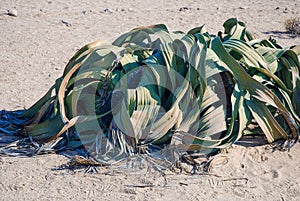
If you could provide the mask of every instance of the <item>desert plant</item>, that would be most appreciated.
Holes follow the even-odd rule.
[[[300,34],[300,19],[298,18],[289,18],[291,19],[287,19],[285,23],[285,26],[287,30],[288,31],[294,34]]]
[[[225,31],[217,36],[207,33],[204,26],[195,28],[186,33],[180,32],[170,32],[165,25],[158,25],[138,28],[124,34],[112,41],[96,41],[81,48],[68,63],[63,74],[40,100],[27,110],[14,112],[1,111],[0,131],[9,135],[20,135],[28,138],[26,145],[30,144],[35,148],[33,153],[38,153],[83,146],[98,161],[103,164],[114,164],[134,155],[141,155],[174,163],[184,155],[197,156],[202,155],[206,156],[219,150],[228,147],[246,134],[264,133],[269,143],[282,139],[281,148],[288,149],[298,141],[300,118],[300,71],[297,49],[283,48],[272,39],[265,40],[255,39],[253,35],[246,30],[244,23],[232,18],[224,22]],[[260,127],[253,131],[248,126],[255,121]],[[1,149],[1,154],[9,154],[7,146]]]

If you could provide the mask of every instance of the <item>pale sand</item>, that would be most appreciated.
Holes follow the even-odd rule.
[[[76,0],[50,0],[36,1],[24,0],[20,1],[0,0],[0,13],[6,13],[6,10],[15,8],[18,12],[18,17],[0,15],[0,75],[0,109],[13,110],[27,108],[40,98],[63,72],[64,67],[76,50],[85,44],[98,39],[106,39],[117,36],[137,26],[164,23],[172,30],[187,31],[194,27],[205,24],[210,34],[222,30],[222,24],[227,18],[236,17],[247,24],[249,30],[256,34],[258,38],[266,38],[273,36],[282,46],[288,46],[299,43],[299,37],[285,33],[284,21],[290,17],[300,16],[300,0],[270,0],[258,2],[253,0],[225,1],[187,1],[175,0],[150,2],[145,2],[141,0],[127,1],[123,0],[111,1],[90,1],[86,3]],[[53,154],[27,158],[0,157],[0,200],[143,200],[284,200],[300,200],[300,147],[298,143],[290,152],[273,152],[265,146],[259,146],[251,147],[236,145],[228,150],[229,162],[225,165],[213,169],[212,173],[217,175],[187,175],[168,172],[166,176],[167,182],[165,188],[163,179],[158,172],[135,175],[117,174],[104,174],[106,170],[100,170],[100,174],[91,175],[82,173],[69,174],[67,170],[59,171],[54,171],[50,169],[70,161],[65,156]],[[190,10],[179,12],[180,7],[192,8]],[[104,9],[111,9],[113,13],[103,12]],[[144,184],[145,188],[130,186]],[[67,27],[62,20],[72,25]]]

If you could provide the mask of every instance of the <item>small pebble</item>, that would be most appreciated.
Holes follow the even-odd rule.
[[[184,11],[191,10],[191,8],[186,7],[182,7],[178,10],[180,11]]]
[[[7,15],[15,17],[17,17],[18,14],[16,9],[11,9],[13,10],[7,10]]]
[[[105,13],[112,13],[113,11],[111,9],[107,8],[103,10]]]

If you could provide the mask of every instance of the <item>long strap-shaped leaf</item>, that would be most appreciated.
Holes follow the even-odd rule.
[[[297,124],[293,120],[293,119],[287,110],[275,94],[273,94],[270,90],[260,83],[249,76],[237,62],[228,53],[223,46],[219,38],[215,38],[212,42],[212,48],[221,59],[225,63],[226,63],[229,69],[232,73],[237,82],[241,87],[249,92],[252,97],[256,98],[256,99],[265,103],[271,105],[279,110],[282,114],[287,123],[288,123],[291,130],[291,135],[284,134],[288,137],[294,140],[298,140],[299,130]],[[272,135],[267,137],[271,142],[278,139],[270,133]],[[263,124],[261,127],[265,127]]]

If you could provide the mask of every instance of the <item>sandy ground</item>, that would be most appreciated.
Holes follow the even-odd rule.
[[[300,38],[285,32],[284,21],[291,17],[296,17],[300,15],[300,0],[268,0],[259,2],[252,0],[212,1],[180,0],[158,1],[154,2],[138,0],[129,1],[121,0],[108,1],[50,0],[20,0],[16,1],[8,0],[0,0],[0,56],[0,109],[13,110],[27,108],[40,98],[63,72],[64,67],[76,50],[85,44],[98,39],[106,39],[117,36],[137,26],[164,23],[172,30],[180,30],[185,31],[205,23],[210,34],[222,30],[222,24],[227,18],[236,17],[248,24],[248,29],[261,38],[274,37],[282,46],[289,46],[300,42]],[[52,170],[58,166],[66,163],[70,160],[66,156],[53,154],[27,158],[0,157],[0,200],[138,200],[272,200],[276,201],[291,200],[300,200],[300,145],[298,144],[289,152],[272,152],[266,145],[252,146],[241,144],[228,149],[229,162],[212,170],[211,175],[189,175],[166,172],[165,180],[158,172],[141,173],[137,174],[132,173],[124,174],[100,168],[99,174],[87,174],[65,170]],[[16,9],[18,13],[17,17],[5,15],[8,9]],[[187,11],[178,11],[183,7],[188,7]]]

